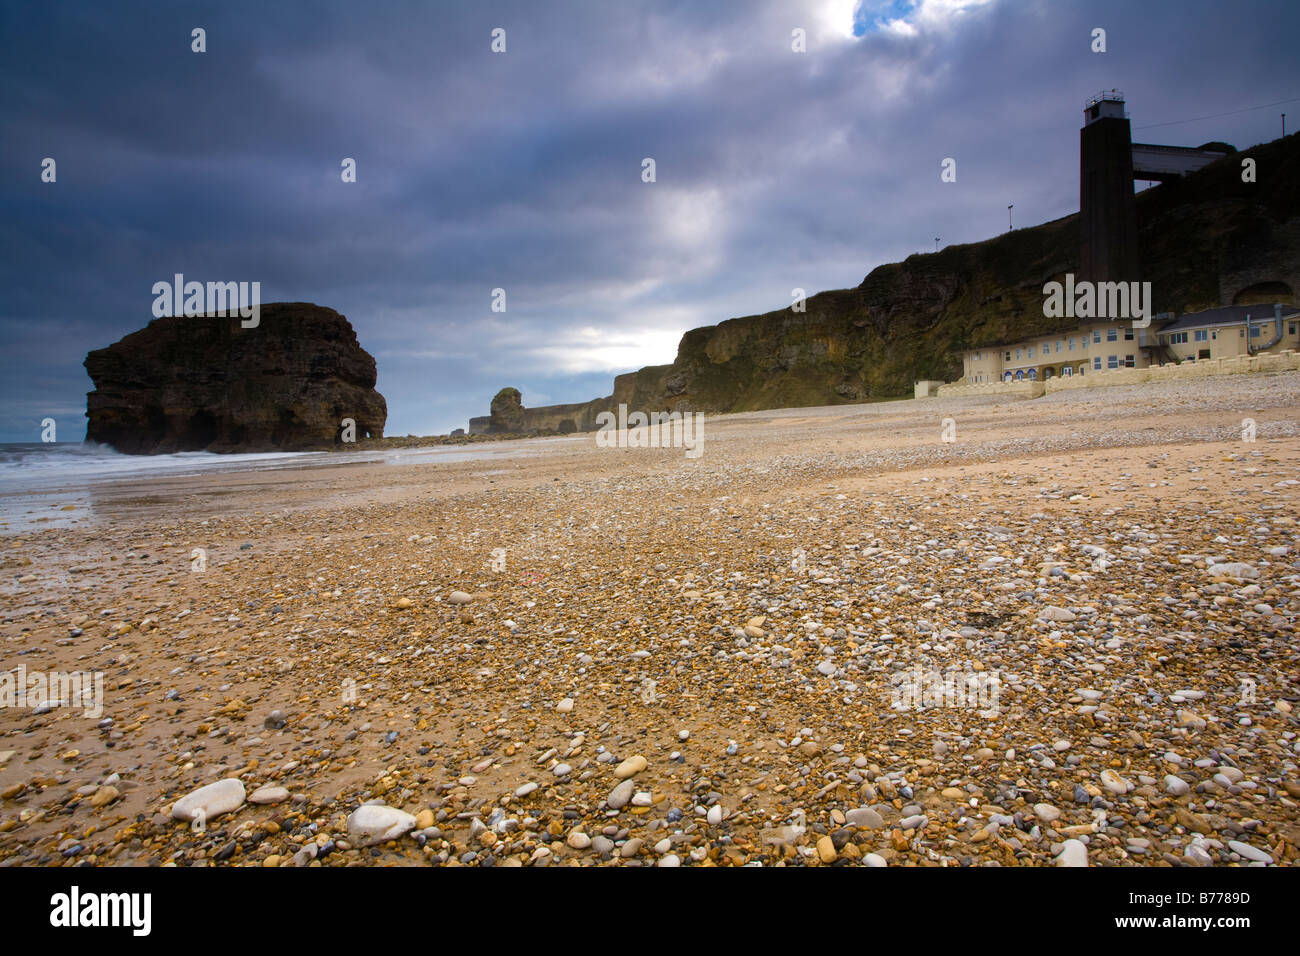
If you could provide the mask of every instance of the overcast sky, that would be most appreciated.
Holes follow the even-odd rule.
[[[172,278],[261,281],[263,301],[311,301],[344,312],[378,364],[390,435],[444,433],[483,413],[499,387],[519,386],[526,406],[586,400],[610,393],[614,374],[672,360],[683,330],[787,306],[795,286],[811,292],[855,286],[875,266],[944,244],[978,241],[1006,229],[1009,202],[1020,227],[1077,211],[1077,143],[1084,99],[1103,88],[1124,90],[1138,141],[1192,146],[1216,138],[1243,148],[1279,136],[1281,111],[1300,124],[1300,101],[1194,122],[1178,122],[1300,97],[1300,3],[1278,2],[983,0],[645,0],[418,2],[93,2],[0,4],[0,441],[39,441],[41,418],[55,416],[61,441],[85,435],[86,351],[108,345],[151,320],[152,283]],[[939,181],[943,158],[957,159],[957,183]],[[57,183],[41,182],[43,158],[57,160]],[[355,157],[357,182],[341,182],[340,162]],[[205,28],[207,52],[191,52],[192,28]],[[492,289],[505,288],[507,312],[492,313]],[[1106,53],[1090,51],[1095,27],[1106,29]],[[492,53],[492,30],[505,29],[506,53]],[[657,182],[642,182],[643,158],[655,159]],[[806,31],[806,53],[792,50],[794,29]]]

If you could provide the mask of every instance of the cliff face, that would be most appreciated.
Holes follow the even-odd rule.
[[[952,380],[962,375],[959,351],[1077,327],[1075,320],[1051,320],[1042,316],[1043,284],[1079,269],[1080,224],[1078,214],[973,244],[955,246],[874,269],[855,289],[824,292],[807,299],[805,314],[783,309],[692,330],[683,336],[673,365],[648,367],[617,378],[613,396],[567,408],[581,431],[596,412],[625,402],[633,409],[725,412],[841,403],[910,395],[916,379]],[[1230,156],[1182,180],[1146,190],[1136,198],[1143,279],[1151,281],[1155,312],[1188,312],[1217,305],[1292,300],[1300,289],[1300,133]],[[525,409],[525,428],[550,419],[549,408]],[[1242,182],[1242,159],[1256,160],[1256,183]]]
[[[362,349],[348,320],[333,310],[307,303],[277,303],[261,306],[259,326],[245,330],[239,317],[165,317],[107,347],[89,353],[84,364],[94,384],[87,401],[87,440],[108,444],[121,452],[143,454],[204,450],[215,452],[292,451],[332,448],[341,443],[344,418],[355,420],[355,438],[382,437],[387,411],[384,398],[376,390],[375,359]]]

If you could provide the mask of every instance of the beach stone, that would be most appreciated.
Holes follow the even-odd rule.
[[[1206,835],[1214,833],[1214,826],[1204,817],[1189,811],[1181,807],[1176,807],[1174,811],[1177,822],[1186,829]]]
[[[1205,866],[1212,865],[1214,861],[1212,856],[1200,841],[1196,840],[1189,844],[1184,851],[1184,857],[1197,865]]]
[[[559,713],[570,713],[574,708],[574,700],[571,698],[564,698],[558,702],[555,709]]]
[[[1103,787],[1110,792],[1119,795],[1123,795],[1129,792],[1133,787],[1131,783],[1113,771],[1109,770],[1102,770],[1100,777]]]
[[[248,799],[251,803],[259,805],[267,805],[279,803],[289,799],[289,791],[281,786],[262,786],[249,795]]]
[[[847,811],[845,815],[847,824],[868,829],[879,829],[884,827],[884,821],[878,812],[868,807],[862,807]]]
[[[98,787],[89,801],[91,806],[96,808],[104,806],[120,798],[121,794],[117,788],[111,785]]]
[[[662,857],[655,865],[659,867],[678,868],[681,864],[680,858],[675,854],[670,853]]]
[[[710,807],[706,815],[706,820],[708,824],[715,826],[719,825],[723,819],[723,809],[720,804],[716,804]]]
[[[569,833],[566,842],[568,846],[575,849],[582,850],[589,848],[592,844],[592,840],[587,834],[576,830]]]
[[[416,820],[414,816],[399,809],[382,805],[362,805],[347,818],[348,837],[359,846],[367,846],[399,838],[416,826]]]
[[[885,858],[873,852],[865,854],[863,858],[863,862],[865,866],[875,868],[888,867],[888,863]]]
[[[1260,573],[1253,565],[1241,562],[1232,562],[1228,563],[1215,564],[1208,567],[1206,573],[1210,578],[1233,578],[1245,580],[1251,580],[1260,578]]]
[[[1038,803],[1034,805],[1034,811],[1039,819],[1047,823],[1052,823],[1059,819],[1061,811],[1053,805],[1045,803]]]
[[[1167,774],[1164,778],[1163,783],[1165,791],[1174,796],[1184,796],[1189,792],[1190,788],[1188,783],[1181,778],[1171,774]]]
[[[614,773],[617,778],[622,779],[629,779],[648,767],[648,760],[643,756],[639,755],[635,755],[624,760],[616,767]]]
[[[227,778],[199,788],[184,796],[172,806],[171,815],[173,819],[189,822],[194,821],[196,812],[201,810],[203,817],[207,820],[238,809],[243,805],[246,799],[246,791],[242,782],[236,778]]]
[[[522,798],[526,797],[530,794],[539,789],[539,785],[535,782],[528,782],[516,788],[515,793],[516,798]]]
[[[1229,840],[1227,846],[1234,852],[1251,861],[1271,864],[1275,861],[1271,855],[1249,844],[1235,840]]]
[[[1066,840],[1056,859],[1056,865],[1063,867],[1085,867],[1089,866],[1087,848],[1080,840],[1074,838]]]
[[[460,590],[453,590],[448,597],[448,601],[453,604],[462,605],[471,603],[473,599],[472,595]]]
[[[620,810],[630,802],[635,792],[635,782],[629,778],[617,785],[610,793],[606,799],[606,803],[609,808],[615,810]]]
[[[1071,622],[1077,620],[1077,614],[1071,610],[1052,605],[1048,605],[1039,611],[1037,615],[1038,619],[1052,622]]]
[[[828,835],[824,835],[817,842],[816,848],[818,856],[822,863],[827,864],[835,862],[838,858],[839,854],[835,846],[832,838]]]

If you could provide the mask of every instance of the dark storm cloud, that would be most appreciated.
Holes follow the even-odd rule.
[[[85,355],[148,321],[152,283],[179,271],[192,278],[262,280],[264,300],[311,300],[345,312],[378,362],[393,433],[445,431],[482,412],[499,386],[517,384],[529,404],[581,400],[608,393],[613,373],[670,359],[683,329],[788,305],[791,291],[853,286],[874,266],[944,243],[977,241],[1004,229],[1008,202],[1019,226],[1047,221],[1077,208],[1077,131],[1084,97],[1106,87],[1125,89],[1138,140],[1194,145],[1215,138],[1246,146],[1278,135],[1277,108],[1144,132],[1143,123],[1183,120],[1300,95],[1300,71],[1287,45],[1300,19],[1291,4],[987,2],[736,2],[432,3],[10,4],[0,8],[0,334],[5,392],[0,439],[31,440],[45,414],[56,414],[64,440],[84,430]],[[58,160],[58,183],[38,181],[43,156]],[[1089,52],[1092,27],[1107,29],[1108,53]],[[342,157],[358,160],[358,183],[340,183]],[[190,29],[206,28],[208,53],[190,53]],[[942,158],[958,160],[958,183],[939,182]],[[507,29],[508,53],[490,53],[490,30]],[[507,289],[509,312],[489,312],[492,288]],[[656,158],[658,183],[641,183],[641,159]],[[793,28],[807,30],[807,54],[790,51]]]

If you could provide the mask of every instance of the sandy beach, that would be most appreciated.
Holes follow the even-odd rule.
[[[354,463],[106,483],[42,492],[34,504],[52,519],[1,532],[4,669],[102,675],[103,707],[0,707],[0,865],[1080,865],[1294,865],[1300,838],[1299,616],[1300,373],[1069,391],[1032,399],[933,399],[708,417],[698,459],[677,448],[598,448],[592,434],[502,445],[489,458],[433,463]],[[196,820],[171,813],[186,794],[227,779],[235,808]],[[370,802],[401,812],[356,812]]]

